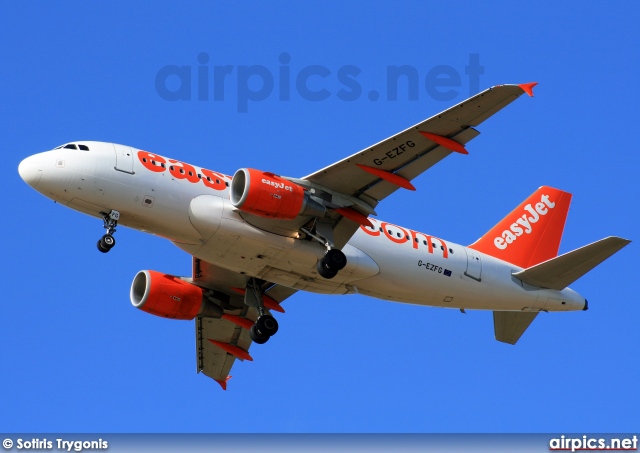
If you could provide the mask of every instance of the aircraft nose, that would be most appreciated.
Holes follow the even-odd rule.
[[[37,186],[40,181],[42,175],[43,161],[40,155],[35,155],[26,158],[19,163],[18,171],[21,177],[27,184],[33,188]]]

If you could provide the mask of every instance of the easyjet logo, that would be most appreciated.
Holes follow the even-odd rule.
[[[278,182],[270,180],[263,178],[262,181],[263,184],[269,185],[275,188],[283,189],[287,191],[293,192],[293,187],[289,185],[287,185],[281,182]]]
[[[509,226],[509,229],[505,229],[502,234],[494,239],[494,244],[499,250],[504,250],[519,237],[525,234],[531,234],[536,223],[544,216],[548,214],[549,210],[554,208],[556,203],[549,200],[549,195],[541,195],[541,201],[536,203],[534,208],[530,202],[524,207],[525,213]]]
[[[155,173],[163,173],[168,171],[172,177],[178,180],[184,180],[194,184],[202,184],[212,189],[220,191],[226,190],[229,184],[226,179],[231,180],[230,177],[223,174],[202,168],[198,169],[192,165],[172,159],[166,159],[162,156],[144,151],[138,151],[137,156],[141,164],[147,169]]]

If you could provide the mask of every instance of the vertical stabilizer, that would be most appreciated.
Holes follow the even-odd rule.
[[[521,267],[527,268],[557,256],[572,195],[566,192],[543,185],[488,232],[468,248],[473,249]]]

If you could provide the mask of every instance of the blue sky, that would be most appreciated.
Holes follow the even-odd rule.
[[[99,254],[94,244],[103,233],[101,222],[53,203],[23,183],[16,168],[25,156],[74,140],[103,140],[131,145],[229,174],[248,166],[295,177],[306,175],[416,123],[474,94],[466,68],[475,57],[483,71],[478,76],[480,90],[501,83],[539,82],[534,98],[523,97],[479,127],[482,134],[468,145],[470,156],[452,156],[415,181],[417,192],[398,193],[379,206],[379,218],[466,245],[473,242],[540,185],[551,185],[575,194],[561,247],[563,253],[612,234],[638,241],[639,156],[633,131],[638,123],[638,4],[629,1],[599,6],[578,2],[369,2],[365,8],[356,2],[213,3],[204,2],[130,2],[0,3],[0,117],[5,161],[3,175],[2,315],[0,319],[0,432],[637,432],[640,415],[637,267],[639,242],[635,242],[571,286],[590,300],[589,312],[541,314],[515,347],[494,341],[491,312],[467,312],[396,304],[357,296],[333,297],[299,293],[286,302],[279,333],[267,345],[251,347],[254,362],[236,363],[228,392],[196,372],[193,323],[160,319],[134,309],[127,298],[132,279],[141,268],[189,276],[191,258],[167,241],[125,228],[117,230],[118,246],[108,255]],[[400,85],[397,100],[389,100],[385,90],[387,67],[408,65],[418,74],[417,99],[409,100],[406,86]],[[176,75],[162,79],[162,67],[188,66],[190,100],[169,101],[157,85],[158,77],[169,92],[184,89]],[[212,86],[215,66],[232,66],[220,99],[215,100],[213,85],[205,97],[198,79],[199,65],[208,71]],[[326,90],[326,99],[314,101],[294,86],[297,76],[309,66],[329,71],[327,77],[310,77],[309,90]],[[347,66],[362,94],[341,100],[339,71]],[[425,81],[443,70],[452,87],[436,86]],[[289,72],[291,83],[283,86],[281,71]],[[251,70],[261,73],[243,84]]]

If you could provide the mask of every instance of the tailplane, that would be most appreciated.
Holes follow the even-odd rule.
[[[513,272],[513,276],[534,287],[554,289],[560,291],[602,262],[627,245],[631,241],[617,237],[609,237],[564,254],[557,256],[572,196],[572,194],[543,185],[488,232],[473,244],[467,247],[525,269]],[[504,343],[515,344],[536,317],[539,312],[493,311],[495,338]]]
[[[605,260],[630,243],[631,241],[617,237],[608,237],[531,267],[512,274],[517,278],[531,285],[558,290],[562,290]]]
[[[527,268],[548,260],[557,256],[572,196],[571,194],[548,186],[542,186],[488,232],[469,247],[490,256],[495,257],[523,268]]]
[[[502,311],[494,311],[493,313],[495,338],[499,341],[510,344],[515,345],[516,343],[538,314],[538,312],[524,312]]]

